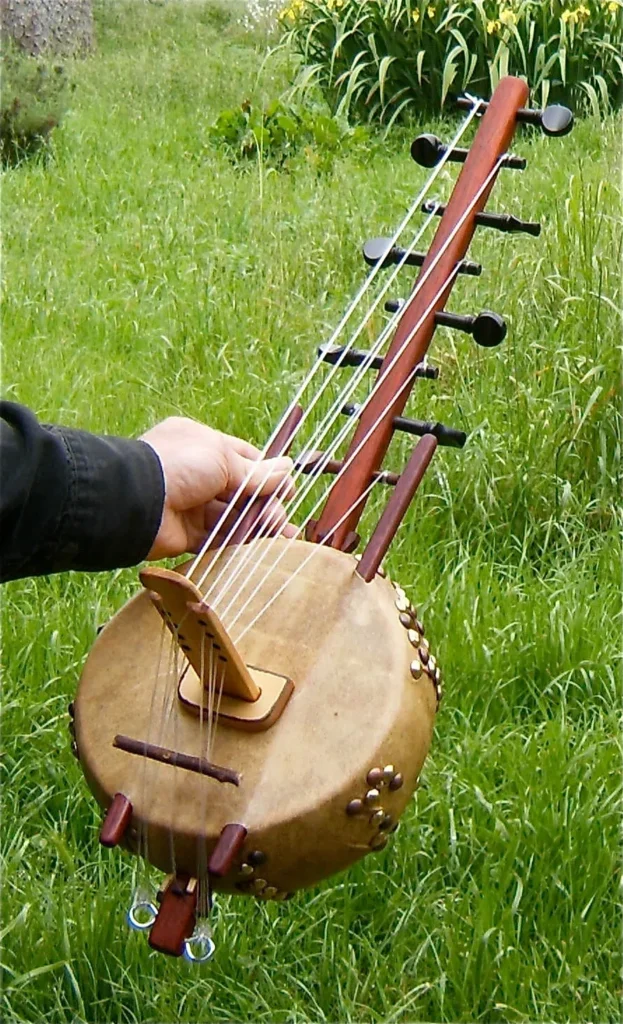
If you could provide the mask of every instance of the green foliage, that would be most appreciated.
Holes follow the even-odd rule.
[[[297,86],[302,90],[315,81],[335,111],[354,114],[361,119],[389,123],[407,114],[440,112],[453,92],[469,90],[478,95],[488,96],[500,77],[510,73],[527,79],[535,103],[566,102],[576,109],[589,109],[596,115],[620,103],[623,98],[623,5],[620,0],[587,0],[587,4],[569,0],[569,6],[559,0],[460,0],[448,3],[432,0],[294,0],[279,14],[287,42],[303,57],[304,65]]]
[[[1,1019],[9,1024],[160,1024],[353,1022],[612,1023],[620,1021],[620,610],[620,323],[621,199],[613,168],[620,166],[621,114],[582,122],[563,140],[520,132],[512,148],[529,159],[526,172],[500,174],[490,206],[543,221],[541,238],[478,232],[469,255],[484,266],[482,278],[457,281],[448,308],[466,315],[490,307],[507,317],[509,336],[499,349],[484,352],[459,333],[438,329],[431,353],[441,377],[416,385],[408,415],[446,422],[471,432],[463,452],[440,448],[386,563],[419,608],[444,673],[445,693],[420,790],[387,851],[289,902],[264,905],[225,897],[218,901],[215,958],[203,971],[156,954],[124,923],[133,885],[133,860],[97,844],[100,815],[71,751],[66,709],[97,628],[137,589],[136,570],[19,581],[3,587],[2,966]],[[81,101],[57,138],[53,176],[34,161],[3,179],[3,383],[5,396],[30,404],[44,421],[134,437],[168,414],[187,414],[262,445],[364,278],[359,246],[366,237],[391,233],[427,177],[410,159],[407,133],[398,129],[367,165],[349,151],[337,152],[330,175],[301,162],[296,174],[277,174],[259,162],[244,175],[214,147],[202,148],[208,126],[243,94],[260,109],[287,85],[284,75],[246,43],[211,27],[201,4],[115,2],[122,30],[98,27],[99,51],[75,69]],[[386,468],[399,471],[412,451],[413,438],[394,439]],[[378,494],[360,530],[366,538],[388,496]],[[315,421],[337,397],[337,384],[313,412]],[[456,174],[453,166],[438,184],[444,200]],[[381,313],[357,345],[373,341]]]
[[[244,162],[250,159],[258,159],[272,167],[292,167],[294,157],[300,157],[311,166],[320,171],[329,171],[337,154],[360,149],[370,141],[369,132],[362,126],[353,128],[343,120],[306,106],[297,107],[280,100],[275,100],[264,109],[246,100],[238,107],[222,111],[209,129],[209,139],[224,147],[235,162]]]
[[[3,37],[2,54],[0,58],[1,91],[0,110],[0,162],[4,165],[13,165],[35,153],[47,145],[53,130],[60,122],[67,108],[70,89],[64,67],[44,59],[26,56]]]

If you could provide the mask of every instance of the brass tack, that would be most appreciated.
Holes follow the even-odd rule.
[[[369,843],[370,848],[377,850],[381,850],[386,846],[387,842],[387,836],[382,833],[376,833],[372,838]]]
[[[270,899],[274,899],[278,892],[277,888],[273,886],[267,886],[263,891],[263,896]]]
[[[441,684],[442,678],[442,674],[440,668],[437,666],[434,671],[435,684],[436,683],[439,687]]]
[[[391,764],[389,764],[384,767],[383,772],[384,779],[386,783],[390,783],[393,778],[395,774],[395,767]]]
[[[363,801],[360,799],[354,799],[349,802],[346,808],[346,813],[350,816],[354,816],[362,813],[363,809]]]
[[[410,608],[410,604],[404,593],[398,595],[395,602],[395,605],[399,612],[409,613]]]
[[[383,769],[376,767],[371,769],[368,773],[366,778],[368,784],[372,787],[377,787],[382,784],[384,780]]]
[[[277,891],[273,899],[278,901],[282,901],[286,899],[288,895],[287,892],[283,891]]]
[[[397,583],[394,583],[394,588],[396,592],[397,596],[399,596],[406,597],[406,593],[404,589]]]
[[[399,618],[400,623],[406,628],[409,629],[412,627],[412,619],[408,612],[401,612]]]
[[[378,789],[372,787],[366,794],[364,799],[367,806],[377,806],[380,800],[380,794]]]
[[[240,867],[240,874],[245,877],[248,877],[253,874],[254,869],[251,864],[247,863],[242,863]]]
[[[430,654],[428,664],[428,671],[433,674],[437,666],[436,660],[434,656]]]
[[[257,892],[262,892],[267,886],[267,881],[261,878],[255,878],[251,884],[253,889]]]
[[[418,652],[419,658],[423,665],[427,665],[429,661],[429,654],[428,650],[424,647],[420,646]]]
[[[420,646],[421,637],[420,633],[413,629],[408,629],[408,638],[410,643],[416,648]]]
[[[371,825],[375,827],[380,827],[382,822],[385,817],[385,813],[382,808],[378,808],[371,816],[369,820]]]
[[[267,855],[263,851],[259,850],[255,850],[248,854],[248,862],[255,867],[259,866],[263,864],[267,861]]]
[[[430,651],[430,646],[429,642],[426,638],[426,637],[422,636],[421,642],[421,646],[423,646],[426,650]]]
[[[415,616],[413,624],[414,628],[420,632],[423,636],[425,633],[424,626],[421,621],[417,618],[417,612],[414,608],[414,616]]]
[[[386,813],[383,818],[378,827],[381,832],[390,830],[394,823],[394,820],[392,816]]]
[[[418,659],[414,659],[411,663],[410,667],[410,671],[413,678],[417,680],[422,677],[422,664]]]
[[[393,779],[389,782],[389,788],[391,791],[395,791],[401,788],[404,782],[403,775],[399,772],[394,775]]]

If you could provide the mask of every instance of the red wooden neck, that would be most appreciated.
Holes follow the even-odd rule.
[[[424,276],[439,252],[452,234],[467,209],[474,205],[423,284],[406,306],[380,370],[374,396],[363,411],[345,460],[362,445],[350,466],[332,489],[311,537],[317,543],[334,530],[328,544],[342,549],[348,535],[355,529],[366,503],[362,501],[347,515],[348,510],[369,486],[373,474],[380,469],[392,438],[394,418],[402,414],[412,387],[412,374],[427,352],[434,332],[436,312],[443,309],[453,283],[453,270],[466,254],[475,229],[475,215],[484,209],[496,175],[483,187],[501,155],[506,152],[515,130],[517,110],[525,105],[528,95],[527,84],[520,79],[508,77],[501,80],[488,106],[419,275]],[[379,385],[378,381],[421,319],[422,323]],[[362,446],[363,441],[378,419],[378,424]],[[482,193],[475,202],[480,189]]]

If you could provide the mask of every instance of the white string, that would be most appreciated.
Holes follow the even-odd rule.
[[[339,415],[342,406],[355,391],[359,383],[366,375],[374,359],[381,349],[386,339],[402,315],[403,310],[399,308],[385,326],[376,342],[354,374],[349,379],[340,392],[298,457],[299,464],[320,444]],[[432,211],[406,251],[399,264],[361,323],[350,343],[352,345],[391,286],[394,279],[434,216],[439,204],[435,203]],[[253,533],[256,524],[252,522],[238,543],[238,547],[233,557],[212,582],[204,597],[206,601],[225,573],[232,568],[232,563],[241,558],[245,563],[246,542]],[[300,464],[298,469],[278,485],[271,497],[275,502],[283,495],[290,482],[294,485],[305,470]],[[300,424],[307,418],[339,368],[335,365],[305,412]],[[227,581],[230,585],[242,569],[240,565],[233,577]],[[207,570],[197,584],[200,588],[207,574]],[[216,599],[217,603],[226,591],[226,586]],[[259,536],[264,526],[260,525]]]
[[[477,113],[483,101],[472,97],[473,106],[438,164],[433,170],[419,195],[407,212],[388,244],[389,249],[396,243],[449,158],[451,151],[456,145]],[[267,441],[261,454],[263,458],[285,422],[296,406],[309,384],[324,362],[323,357],[319,356],[297,391],[293,399]],[[332,346],[364,295],[381,269],[380,260],[372,269],[345,313],[327,344]],[[187,575],[191,576],[217,535],[219,525],[217,521],[188,570]],[[252,468],[242,481],[228,504],[233,509],[238,498],[243,494],[252,474]],[[233,534],[233,529],[216,551],[216,559],[224,549]],[[255,498],[268,478],[269,473],[261,482],[251,500]],[[340,365],[348,350],[346,345],[335,366]],[[294,437],[303,423],[299,423],[290,440]]]
[[[504,160],[501,156],[459,219],[411,294],[407,302],[407,308],[414,301],[415,297],[433,271],[499,168]],[[360,416],[374,396],[378,388],[392,369],[424,321],[429,315],[443,292],[458,272],[458,264],[424,312],[390,362],[384,369],[359,411]],[[313,485],[321,470],[320,466],[310,475],[311,479],[299,497],[295,508],[289,512],[290,517],[300,505]],[[351,455],[331,484],[329,490],[334,487],[370,435],[371,431]],[[343,434],[347,433],[350,426],[348,422],[338,434],[338,438],[325,454],[324,461],[325,466],[341,442]],[[246,585],[246,580],[236,593],[222,615],[226,614]],[[323,496],[308,517],[307,522],[320,502],[324,500]],[[406,311],[404,307],[394,315],[399,316]],[[274,510],[267,518],[268,522],[276,514]],[[247,551],[247,562],[253,556]],[[416,366],[408,379],[415,375]],[[386,409],[381,413],[381,418],[385,415]],[[274,545],[275,538],[269,547]],[[392,402],[398,397],[394,396]],[[229,588],[225,587],[223,593]],[[266,522],[263,528],[267,528]]]
[[[355,501],[336,523],[321,541],[313,545],[313,550],[290,577],[281,586],[233,642],[237,645],[251,628],[256,624],[259,619],[282,593],[293,580],[306,566],[319,550],[330,538],[360,503],[365,500],[375,485],[374,480]]]

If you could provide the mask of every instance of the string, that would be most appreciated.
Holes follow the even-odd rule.
[[[460,140],[467,128],[478,112],[483,101],[471,96],[472,108],[439,162],[431,173],[419,195],[407,212],[388,244],[388,248],[394,246],[448,160],[452,150]],[[305,390],[324,362],[323,357],[319,356],[303,381],[281,419],[276,425],[261,454],[263,458],[291,413],[297,405]],[[334,331],[328,343],[331,346],[339,336],[354,311],[381,269],[381,262],[374,266]],[[217,536],[219,524],[217,521],[201,547],[186,575],[191,576]],[[251,469],[241,482],[228,504],[234,510],[236,502],[243,493],[251,477]],[[223,551],[231,537],[231,532],[217,549],[216,558]],[[268,473],[258,486],[251,500],[255,498],[268,478]],[[341,354],[336,365],[340,365],[348,350],[348,345]],[[302,421],[295,430],[292,437],[296,434],[302,425]]]
[[[290,482],[295,485],[304,471],[301,465],[308,454],[321,443],[338,416],[343,405],[354,392],[360,381],[364,378],[374,359],[401,316],[402,310],[397,310],[385,326],[376,342],[354,374],[350,377],[298,457],[299,467],[294,473],[280,483],[271,497],[275,501],[282,497]],[[392,282],[434,216],[439,204],[435,203],[432,211],[406,251],[398,266],[368,312],[350,343],[352,345],[367,323],[386,293],[390,290]],[[204,597],[206,601],[218,584],[223,575],[230,569],[237,559],[245,560],[246,542],[252,535],[255,527],[254,523],[247,528],[237,545],[237,550],[230,561],[212,582]],[[335,365],[305,412],[303,419],[308,417],[317,402],[330,383],[339,366]],[[200,588],[212,566],[213,561],[198,582]],[[227,588],[215,598],[217,603]],[[261,523],[258,531],[261,535],[263,527]],[[238,575],[240,566],[234,577]]]
[[[385,378],[402,354],[416,332],[430,313],[443,292],[458,271],[457,268],[443,284],[394,357],[360,408],[359,415],[362,413],[374,396],[376,389]],[[310,475],[310,480],[297,497],[298,501],[289,512],[289,517],[294,515],[315,484],[323,469],[352,427],[347,421],[340,431],[323,459]],[[319,498],[299,530],[298,536],[302,533],[306,525],[319,507],[326,499],[330,490],[342,477],[353,460],[386,414],[387,406],[352,454],[345,462],[327,490]],[[251,571],[227,606],[220,614],[223,620],[246,586],[260,563],[256,563]],[[266,556],[279,537],[274,537],[268,546]],[[408,376],[407,381],[411,380],[417,371],[417,365]],[[401,388],[392,399],[392,404],[401,392]],[[236,617],[228,626],[228,629],[237,621]],[[247,546],[253,552],[255,544]],[[256,594],[255,590],[249,600]],[[246,607],[247,602],[240,611]]]
[[[416,286],[407,301],[407,308],[414,300],[419,291],[433,271],[483,193],[503,162],[503,155],[493,168],[465,210],[431,262],[426,271],[418,281]],[[406,349],[414,335],[431,312],[441,295],[458,271],[458,263],[453,271],[413,328],[387,367],[384,368],[375,385],[359,411],[360,415],[374,396],[378,388]],[[324,466],[319,466],[311,476],[310,482],[299,497],[296,509],[300,506]],[[325,455],[324,464],[328,462],[342,439],[341,434],[345,434],[348,430],[350,425],[346,424],[344,429],[338,433],[338,439]],[[352,454],[336,477],[331,486],[335,486],[347,467],[367,440],[367,435],[364,440]],[[247,583],[245,581],[225,610],[225,615]],[[404,307],[394,315],[399,316],[404,312]],[[308,517],[307,522],[318,506],[319,502]],[[415,367],[409,379],[415,374],[417,367]],[[249,553],[247,557],[247,563],[251,557]],[[385,409],[380,417],[385,415]],[[250,576],[256,571],[253,569]],[[223,593],[229,588],[225,587]],[[276,514],[273,510],[272,517]]]

